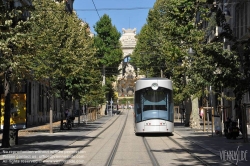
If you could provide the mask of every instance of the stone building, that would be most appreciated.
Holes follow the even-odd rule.
[[[220,1],[216,1],[212,4],[218,9],[216,10],[221,10],[225,16],[227,24],[228,23],[229,24],[234,36],[237,40],[239,42],[246,41],[250,39],[250,1],[236,0],[218,0]],[[223,110],[224,114],[224,119],[227,117],[232,117],[232,119],[237,120],[236,109],[235,110],[236,101],[222,100],[221,103],[221,110]],[[223,32],[223,30],[221,26],[216,25],[212,31],[208,39],[208,42],[213,42],[213,40],[219,37]],[[249,104],[250,102],[250,92],[247,92],[244,96],[241,102],[243,104]],[[226,88],[222,93],[227,96],[234,97],[234,94],[232,90]],[[229,50],[232,44],[230,41],[224,40],[224,48]],[[250,108],[248,108],[246,112],[247,118],[247,122],[250,123]],[[239,52],[241,57],[240,57],[244,62],[243,53],[244,52]]]
[[[139,75],[139,68],[137,68],[132,64],[130,62],[130,57],[136,45],[137,40],[135,36],[136,36],[136,29],[124,29],[123,27],[122,31],[122,35],[120,39],[121,45],[122,43],[123,56],[123,60],[120,65],[119,68],[120,72],[118,76],[117,81],[114,85],[117,89],[116,89],[118,93],[118,98],[121,97],[133,97],[135,83],[138,78],[143,77],[142,75]]]

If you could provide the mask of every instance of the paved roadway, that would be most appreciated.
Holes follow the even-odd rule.
[[[45,130],[46,126],[30,128],[20,132],[19,144],[10,148],[0,149],[0,165],[10,165],[9,161],[16,165],[34,165],[34,163],[26,163],[24,164],[18,163],[18,159],[22,158],[24,162],[32,162],[31,158],[38,159],[42,159],[48,157],[48,155],[60,150],[62,151],[66,149],[70,152],[75,152],[78,144],[81,144],[88,139],[95,136],[103,128],[104,128],[118,117],[118,115],[112,117],[108,116],[104,116],[94,122],[89,122],[87,125],[82,123],[71,130],[62,131],[58,130],[58,123],[55,123],[54,133],[51,134]],[[185,140],[198,145],[207,149],[211,152],[217,155],[221,162],[228,161],[235,163],[240,166],[250,166],[250,143],[243,143],[243,139],[229,140],[222,136],[213,135],[212,137],[211,133],[194,130],[188,127],[184,127],[180,122],[175,122],[175,129],[174,138],[178,139],[181,138]],[[133,130],[132,119],[130,114],[121,142],[114,160],[113,165],[133,165],[133,163],[141,163],[137,165],[150,165],[150,162],[144,152],[146,150],[139,148],[144,146],[137,144],[137,142],[141,142],[141,137],[134,136]],[[170,165],[183,165],[180,159],[185,160],[180,156],[172,160],[177,162]],[[184,161],[194,165],[195,161],[189,159]],[[81,153],[79,153],[83,158],[87,156],[82,149]],[[167,162],[160,160],[161,165],[169,165]],[[84,165],[83,163],[72,164],[76,166]],[[37,164],[40,165],[52,165],[49,163]],[[155,144],[155,147],[161,148],[160,145]],[[76,141],[81,138],[82,142]],[[174,145],[168,144],[169,148]],[[165,161],[169,161],[167,156]],[[39,128],[43,128],[43,130],[39,130]],[[135,152],[131,153],[133,149]],[[15,150],[16,155],[13,154]],[[34,155],[35,151],[37,154]],[[200,148],[196,146],[197,149]],[[152,138],[148,138],[152,140]]]
[[[121,139],[120,143],[113,161],[112,165],[119,166],[130,166],[134,165],[139,166],[146,166],[151,165],[151,162],[146,150],[145,146],[144,146],[142,138],[140,137],[135,136],[134,132],[133,117],[133,113],[131,109],[128,113],[128,117],[126,126],[125,127],[124,132]]]

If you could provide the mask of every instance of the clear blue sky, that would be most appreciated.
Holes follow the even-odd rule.
[[[146,22],[146,17],[147,19],[149,9],[152,8],[156,0],[92,0],[75,0],[73,5],[74,9],[77,13],[78,17],[80,18],[89,24],[92,33],[95,33],[93,27],[99,19],[99,16],[102,17],[105,14],[109,15],[112,21],[112,24],[116,27],[119,32],[122,32],[122,28],[126,29],[131,28],[131,29],[136,28],[137,35],[140,31],[142,27]],[[129,8],[134,10],[125,10]],[[115,10],[110,10],[112,9],[117,9]],[[97,12],[95,9],[96,6]],[[142,9],[139,8],[144,8]]]

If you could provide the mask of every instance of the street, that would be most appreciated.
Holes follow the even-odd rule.
[[[50,134],[48,129],[39,131],[38,128],[26,129],[31,131],[20,131],[19,144],[10,148],[1,149],[0,159],[1,165],[26,165],[30,166],[37,165],[68,165],[73,166],[88,165],[126,165],[130,166],[135,165],[154,165],[150,154],[154,156],[156,165],[236,165],[245,166],[250,164],[249,152],[250,148],[250,143],[242,143],[242,139],[227,139],[223,136],[215,135],[212,136],[210,132],[204,132],[200,130],[194,130],[188,127],[184,127],[180,122],[175,122],[175,131],[172,136],[166,135],[159,135],[153,134],[142,136],[135,136],[133,129],[133,117],[132,110],[123,110],[121,114],[112,116],[104,116],[94,122],[82,123],[69,130],[60,131],[56,125],[54,125],[54,133]],[[147,142],[148,146],[143,142]]]

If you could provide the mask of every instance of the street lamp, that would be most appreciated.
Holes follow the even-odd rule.
[[[111,97],[110,106],[111,104],[111,116],[113,116],[112,113],[113,110],[112,109],[113,105],[112,107],[113,102]]]
[[[191,56],[195,54],[195,53],[191,47],[189,48],[187,53]]]
[[[191,110],[183,108],[183,116],[184,126],[189,126],[190,112]],[[188,62],[188,66],[190,66],[191,60],[193,58],[191,58],[195,53],[191,47],[190,47],[187,52],[187,54],[191,57],[187,57]],[[186,71],[184,74],[184,79],[183,77],[184,81],[184,86],[186,86],[187,82]],[[190,99],[186,98],[184,102],[185,104],[183,104],[183,106],[185,105],[186,108],[191,108],[187,106],[188,100]],[[184,117],[185,116],[185,120],[184,122]],[[185,115],[184,115],[184,111],[185,111]]]
[[[115,114],[118,114],[119,108],[119,99],[117,99],[117,106],[116,111],[117,113]]]
[[[107,103],[106,106],[105,115],[107,115],[108,109],[108,101],[105,102]]]
[[[137,78],[139,78],[140,68],[137,68]]]

